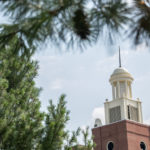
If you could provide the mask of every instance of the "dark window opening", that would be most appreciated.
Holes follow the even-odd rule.
[[[146,150],[146,146],[144,142],[141,142],[140,145],[141,150]]]
[[[130,114],[130,106],[126,106],[128,107],[128,119],[130,120],[131,119]]]
[[[108,145],[108,150],[113,150],[114,148],[114,144],[111,142],[109,142]]]

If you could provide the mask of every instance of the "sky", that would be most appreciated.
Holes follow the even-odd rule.
[[[41,110],[45,112],[49,104],[49,101],[51,98],[56,105],[61,94],[66,94],[67,107],[70,112],[70,120],[67,125],[67,129],[74,130],[79,127],[85,128],[85,126],[90,126],[91,129],[94,125],[94,120],[99,117],[104,125],[104,103],[106,98],[110,100],[112,99],[112,93],[111,86],[109,82],[110,75],[111,75],[114,69],[118,68],[118,46],[120,45],[121,49],[122,65],[125,68],[131,73],[134,78],[134,81],[132,85],[133,97],[134,99],[138,98],[142,101],[142,105],[143,113],[144,123],[150,124],[150,112],[149,108],[150,104],[150,65],[150,51],[144,46],[146,45],[141,45],[136,48],[131,46],[130,39],[126,40],[122,39],[116,39],[116,43],[107,45],[104,39],[100,39],[97,43],[92,46],[87,46],[84,51],[77,49],[73,51],[69,49],[66,49],[66,52],[62,52],[60,48],[52,47],[48,44],[48,45],[39,49],[42,49],[36,53],[32,58],[39,61],[39,76],[35,79],[37,87],[42,87],[42,91],[40,96],[41,104]],[[0,13],[0,21],[5,23],[5,19]]]
[[[97,118],[100,118],[104,125],[104,110],[103,106],[106,98],[112,101],[112,93],[111,86],[109,82],[110,75],[111,75],[114,69],[118,68],[118,43],[121,48],[122,66],[128,70],[132,74],[134,81],[132,85],[133,99],[140,98],[143,103],[143,115],[145,123],[150,123],[150,113],[149,109],[150,103],[149,97],[150,81],[150,52],[143,44],[134,49],[129,45],[129,41],[123,41],[115,44],[115,45],[107,47],[103,44],[103,40],[95,45],[96,46],[89,47],[82,53],[79,49],[75,52],[68,51],[70,52],[61,53],[58,49],[54,48],[52,49],[49,45],[47,48],[40,51],[34,56],[34,59],[38,60],[40,68],[39,71],[39,75],[36,79],[37,86],[43,88],[40,98],[42,103],[42,110],[45,111],[48,104],[48,100],[52,99],[55,104],[57,103],[58,99],[62,93],[65,93],[66,95],[67,106],[70,111],[70,120],[67,126],[68,129],[74,130],[78,127],[84,127],[88,125],[92,128],[94,124],[94,120]],[[117,49],[114,51],[115,47]]]

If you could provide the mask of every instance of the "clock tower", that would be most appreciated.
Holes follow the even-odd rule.
[[[121,67],[121,63],[120,50],[119,52],[119,67],[113,71],[112,75],[110,77],[109,81],[112,87],[112,99],[111,101],[107,100],[104,104],[105,112],[105,121],[106,125],[96,125],[92,130],[92,131],[94,138],[94,142],[96,143],[96,147],[95,150],[150,150],[150,126],[143,124],[142,109],[141,103],[140,99],[133,99],[132,96],[132,84],[133,80],[134,80],[132,76],[126,69]]]

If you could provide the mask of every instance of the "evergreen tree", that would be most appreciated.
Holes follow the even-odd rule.
[[[150,15],[150,0],[134,0],[133,6],[129,7],[126,2],[123,2],[123,0],[31,0],[1,0],[1,6],[6,15],[11,17],[12,23],[10,24],[4,24],[0,26],[0,47],[6,45],[15,35],[19,36],[21,40],[27,42],[23,42],[23,45],[27,47],[36,46],[45,42],[48,38],[53,45],[59,45],[63,43],[67,44],[67,46],[72,46],[76,45],[83,46],[88,43],[96,42],[100,36],[106,35],[106,37],[109,37],[110,41],[114,41],[114,34],[119,34],[124,32],[129,33],[129,37],[133,38],[135,45],[142,43],[149,45],[150,33],[150,25],[149,21]],[[88,7],[89,1],[91,7]]]
[[[1,5],[4,11],[7,16],[11,16],[12,24],[7,25],[5,24],[0,26],[1,31],[0,38],[0,43],[6,43],[14,36],[18,35],[24,41],[24,45],[29,46],[36,46],[44,42],[48,39],[55,45],[59,45],[64,42],[68,46],[72,46],[76,45],[83,46],[88,43],[95,42],[99,37],[104,34],[100,34],[107,29],[109,35],[116,32],[119,33],[120,29],[123,29],[123,26],[126,25],[129,20],[130,8],[128,8],[127,4],[119,0],[112,0],[108,1],[104,0],[47,0],[10,0],[2,0]],[[89,2],[92,7],[88,7]]]
[[[22,48],[22,51],[19,51],[20,40],[15,36],[8,43],[0,52],[0,114],[0,149],[7,150],[21,150],[19,149],[28,150],[58,150],[71,148],[77,141],[79,130],[75,133],[71,137],[69,145],[65,145],[67,137],[69,136],[69,132],[65,131],[66,124],[69,119],[69,112],[66,107],[65,95],[61,96],[57,105],[55,106],[50,100],[50,105],[48,108],[48,113],[40,113],[40,102],[38,98],[39,97],[40,89],[36,88],[35,85],[34,78],[36,77],[37,73],[38,66],[36,61],[31,60],[31,57],[34,52],[34,48],[29,50],[28,55],[30,51],[30,57],[25,53],[26,47]],[[45,123],[43,122],[45,117]]]
[[[90,137],[89,127],[86,127],[85,131],[83,128],[82,131],[79,127],[76,132],[73,131],[71,136],[70,138],[68,134],[65,142],[66,143],[64,147],[64,150],[93,150],[95,147],[96,146],[94,142],[93,141],[93,137]],[[79,141],[78,138],[81,138],[81,136],[83,141]]]
[[[59,100],[59,102],[57,106],[55,106],[50,100],[50,106],[48,108],[48,113],[46,114],[46,118],[44,132],[44,136],[42,142],[42,150],[61,150],[62,147],[66,136],[67,134],[64,129],[65,129],[66,124],[69,119],[69,112],[66,107],[66,103],[64,99],[65,97],[65,95],[62,95]]]
[[[17,53],[15,55],[14,51],[15,41],[13,41],[14,43],[6,48],[0,52],[0,58],[1,62],[0,71],[1,76],[0,81],[0,143],[0,149],[7,150],[21,150],[19,149],[28,150],[62,150],[60,149],[68,150],[72,150],[74,147],[77,150],[83,150],[83,145],[82,147],[78,145],[78,138],[80,129],[73,133],[69,140],[69,132],[65,131],[66,124],[69,119],[69,112],[66,107],[65,95],[61,96],[57,105],[55,106],[50,100],[50,105],[48,108],[48,113],[45,114],[45,122],[42,126],[42,122],[44,118],[44,114],[40,112],[40,102],[38,98],[40,90],[35,87],[34,79],[37,73],[37,62],[28,59]],[[83,130],[82,132],[84,136],[84,149],[88,150],[92,150],[93,146],[92,139],[88,139],[88,129],[84,132]]]
[[[137,45],[138,44],[144,43],[149,46],[150,44],[149,39],[150,41],[150,0],[134,0],[134,5],[135,13],[133,15],[135,19],[134,18],[133,22],[130,27],[131,28],[130,35],[134,39],[134,43]]]
[[[18,39],[16,36],[16,40],[11,41],[5,48],[1,50],[0,55],[0,64],[1,62],[0,68],[1,92],[0,97],[1,95],[0,102],[0,123],[1,121],[0,128],[0,149],[7,150],[32,150],[37,149],[40,145],[40,141],[41,139],[43,126],[42,123],[44,116],[44,114],[40,112],[40,102],[38,98],[39,96],[40,89],[36,88],[34,80],[37,74],[37,70],[38,66],[36,61],[32,61],[31,58],[27,57],[19,51],[15,51],[17,45]]]
[[[4,145],[9,137],[13,130],[13,128],[12,130],[14,124],[13,119],[15,118],[11,117],[15,114],[10,110],[12,110],[13,102],[13,100],[12,99],[8,99],[10,98],[7,92],[8,85],[8,81],[5,79],[1,77],[0,80],[0,149],[4,149]]]

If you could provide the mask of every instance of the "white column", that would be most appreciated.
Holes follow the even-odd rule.
[[[128,88],[127,81],[125,81],[125,97],[128,97]]]
[[[131,84],[130,82],[129,86],[130,98],[132,98],[132,93]]]
[[[105,111],[105,123],[108,124],[109,124],[109,103],[107,102],[104,103]]]
[[[142,110],[141,102],[138,98],[138,121],[141,123],[143,123]]]
[[[117,95],[119,99],[120,97],[120,84],[118,80],[117,85]]]
[[[113,101],[115,98],[115,88],[113,83],[112,85],[112,91]]]
[[[127,107],[127,100],[124,100],[124,116],[125,118],[123,119],[128,119],[128,115],[126,114],[128,113],[127,110],[128,112]]]

